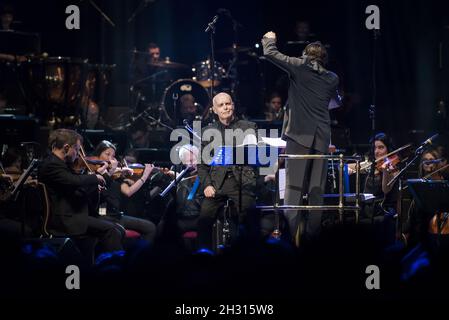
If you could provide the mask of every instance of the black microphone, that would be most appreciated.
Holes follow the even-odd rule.
[[[206,33],[212,30],[213,30],[214,27],[218,19],[218,15],[215,15],[212,22],[210,22],[205,30]]]
[[[428,146],[433,144],[434,140],[438,138],[439,134],[436,134],[426,140],[416,149],[415,153],[420,153]]]

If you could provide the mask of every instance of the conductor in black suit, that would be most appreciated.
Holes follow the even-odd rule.
[[[206,159],[203,158],[198,166],[198,172],[205,197],[202,203],[198,222],[199,240],[199,244],[200,248],[211,249],[212,241],[212,227],[219,209],[224,206],[228,198],[232,200],[236,208],[240,209],[240,175],[242,178],[241,193],[241,212],[239,212],[239,222],[242,226],[246,221],[247,216],[246,213],[248,208],[254,206],[255,202],[256,173],[254,168],[249,166],[237,166],[233,165],[225,166],[210,166],[209,163],[204,163]],[[206,127],[203,131],[203,135],[208,130],[217,130],[220,134],[221,141],[217,144],[225,145],[229,145],[225,140],[225,129],[237,130],[241,128],[241,134],[238,138],[240,142],[233,141],[232,146],[235,147],[240,144],[250,135],[256,135],[256,123],[238,119],[234,113],[234,104],[230,95],[226,93],[219,93],[213,99],[213,111],[219,120]],[[203,150],[206,145],[203,140]]]
[[[310,43],[305,49],[301,57],[289,57],[279,52],[276,46],[276,33],[267,31],[262,40],[265,57],[274,64],[288,73],[290,80],[290,84],[288,96],[288,110],[285,115],[284,120],[283,138],[287,141],[286,153],[300,155],[327,154],[331,135],[330,118],[328,108],[332,98],[339,100],[337,89],[340,80],[336,74],[325,69],[327,58],[326,48],[319,42]],[[325,187],[327,172],[327,160],[288,160],[286,164],[286,189],[284,203],[288,205],[300,205],[304,194],[308,192],[308,199],[309,205],[323,205],[322,195]],[[301,215],[296,211],[289,211],[285,213],[292,237],[298,241],[298,231],[301,224],[305,229],[303,233],[308,238],[319,234],[321,225],[321,211],[311,211],[307,214]]]
[[[73,130],[59,129],[52,132],[49,139],[49,145],[52,152],[42,163],[38,170],[38,180],[46,185],[50,203],[50,218],[48,228],[51,234],[56,236],[71,237],[80,247],[83,252],[84,236],[90,236],[98,239],[100,248],[96,252],[108,252],[122,250],[121,242],[123,235],[122,230],[115,224],[89,215],[88,199],[90,195],[98,195],[98,186],[106,182],[100,174],[102,170],[106,170],[107,164],[97,170],[99,173],[88,175],[77,174],[72,168],[81,147],[82,137]]]

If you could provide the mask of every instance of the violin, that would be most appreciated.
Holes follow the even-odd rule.
[[[97,171],[100,167],[104,166],[105,162],[109,164],[108,168],[110,168],[110,162],[101,160],[97,157],[86,157],[80,154],[79,154],[78,158],[75,161],[73,165],[73,169],[79,174],[86,170],[89,172],[93,173]]]
[[[375,167],[377,173],[382,171],[385,166],[394,168],[400,163],[406,159],[399,158],[399,152],[400,152],[412,146],[410,143],[406,145],[401,147],[391,152],[386,155],[379,158],[374,161]],[[367,173],[370,169],[373,164],[372,161],[367,160],[360,163],[360,173]],[[356,169],[356,164],[351,164],[347,165],[351,169],[350,174],[354,173]]]
[[[435,170],[424,176],[423,179],[440,180],[444,180],[444,178],[442,174],[442,172],[448,168],[449,168],[449,164],[447,164],[442,167]]]
[[[429,224],[428,232],[432,234],[449,234],[449,224],[448,222],[449,214],[445,212],[441,212],[436,214],[435,214],[430,221]]]
[[[136,163],[132,163],[134,164],[127,165],[124,167],[133,170],[131,171],[125,171],[125,177],[135,181],[139,180],[142,176],[145,170],[145,166],[144,164]],[[165,175],[170,175],[170,169],[163,167],[153,167],[152,174],[160,172],[161,173]],[[132,174],[128,174],[131,173],[132,171]]]
[[[396,167],[401,161],[401,160],[397,154],[387,157],[383,157],[379,159],[381,161],[376,161],[376,167],[375,165],[376,170],[380,172],[383,168],[387,167],[388,168],[396,168]]]

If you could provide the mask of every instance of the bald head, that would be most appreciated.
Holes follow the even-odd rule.
[[[224,92],[219,92],[221,93],[216,94],[213,99],[213,104],[214,106],[220,101],[224,99],[227,99],[231,101],[232,103],[232,99],[230,95]]]
[[[227,125],[231,122],[234,117],[234,104],[233,104],[231,96],[227,93],[221,92],[216,95],[213,99],[213,109],[214,113],[218,116],[219,120],[224,124]]]

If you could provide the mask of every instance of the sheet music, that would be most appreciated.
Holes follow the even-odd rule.
[[[245,136],[242,144],[238,145],[237,146],[237,147],[241,147],[249,145],[257,145],[257,137],[255,135],[249,134]]]
[[[265,143],[273,147],[284,148],[286,147],[286,141],[282,140],[281,138],[277,138],[261,137],[261,142]]]
[[[279,169],[279,195],[280,199],[284,199],[286,186],[286,173],[285,169]]]
[[[331,110],[341,107],[341,106],[336,99],[332,98],[329,103],[328,108],[328,110]]]

